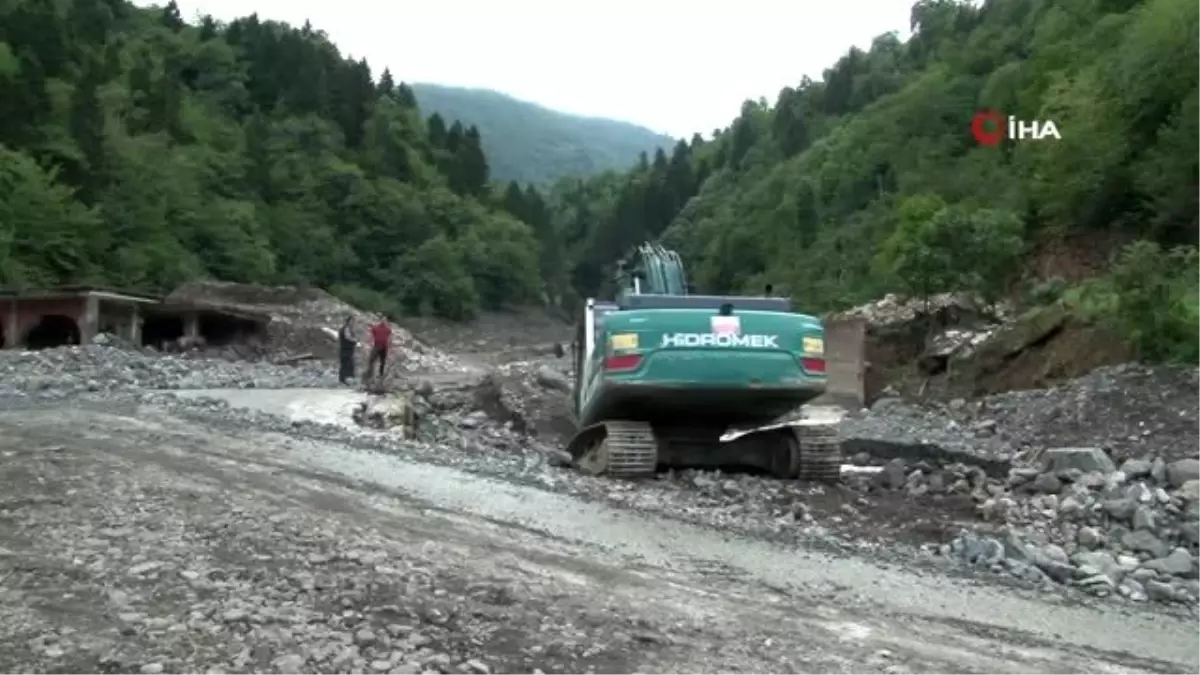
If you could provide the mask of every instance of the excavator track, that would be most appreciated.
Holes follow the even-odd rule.
[[[641,477],[654,475],[658,460],[658,446],[651,425],[642,422],[624,421],[608,421],[601,424],[603,431],[597,430],[592,441],[581,446],[574,455],[577,464],[582,470],[595,475],[607,475],[617,477]]]
[[[802,480],[832,483],[839,482],[842,462],[840,441],[836,424],[819,424],[794,427],[798,445],[798,478]]]

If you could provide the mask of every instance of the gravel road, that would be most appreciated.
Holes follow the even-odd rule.
[[[852,557],[839,558],[388,455],[251,427],[235,432],[174,417],[161,407],[114,403],[102,409],[48,401],[0,411],[0,472],[0,670],[32,672],[561,672],[1198,672],[1197,623],[1123,607],[1093,607],[1016,594],[997,587]]]

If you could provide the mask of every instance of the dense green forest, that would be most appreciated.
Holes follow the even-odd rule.
[[[897,291],[919,296],[945,290],[976,290],[986,297],[1064,298],[1085,315],[1114,321],[1151,358],[1197,359],[1198,111],[1197,95],[1198,12],[1195,0],[921,0],[912,8],[912,39],[881,35],[867,52],[852,48],[817,81],[805,79],[781,91],[776,101],[746,101],[738,118],[708,141],[699,136],[642,160],[633,172],[558,182],[550,199],[557,227],[573,260],[572,279],[580,295],[603,291],[615,260],[642,239],[657,238],[682,254],[699,289],[711,292],[758,292],[767,281],[787,289],[802,309],[828,311]],[[1041,242],[1081,234],[1103,234],[1111,241],[1134,242],[1113,259],[1111,273],[1087,282],[1026,274],[1035,247]],[[1063,140],[1007,142],[998,147],[980,147],[969,128],[975,111],[989,108],[1023,120],[1054,120]]]
[[[0,284],[29,286],[88,281],[159,292],[185,280],[208,276],[234,281],[304,283],[331,288],[360,302],[459,317],[484,307],[543,301],[537,270],[549,222],[535,210],[539,199],[522,200],[519,211],[534,214],[525,223],[502,208],[503,191],[494,195],[478,129],[453,121],[423,118],[410,87],[396,83],[388,72],[373,73],[367,63],[344,58],[325,36],[307,25],[298,29],[250,16],[222,26],[207,17],[194,26],[184,24],[175,5],[141,10],[122,0],[14,0],[0,6]]]
[[[445,119],[456,119],[476,126],[482,134],[484,147],[493,177],[498,180],[544,185],[564,177],[585,177],[610,170],[625,171],[633,167],[640,153],[674,146],[675,140],[634,124],[613,120],[572,115],[552,110],[493,91],[417,83],[412,85],[420,107],[427,114],[436,114]]]
[[[413,89],[340,54],[321,32],[248,17],[223,26],[207,18],[186,26],[174,5],[141,10],[122,0],[8,0],[0,9],[0,283],[18,286],[91,281],[156,291],[193,278],[320,285],[368,306],[465,318],[477,310],[533,302],[572,305],[582,296],[605,292],[616,261],[638,242],[656,238],[683,254],[699,291],[756,292],[769,281],[811,312],[836,309],[890,292],[924,295],[951,289],[974,290],[987,299],[1063,300],[1084,316],[1118,325],[1148,358],[1196,360],[1198,315],[1198,9],[1194,0],[921,0],[912,9],[913,38],[880,35],[867,52],[852,48],[817,81],[803,79],[770,102],[749,100],[729,127],[641,155],[630,170],[564,179],[542,189],[523,181],[493,181],[486,134],[463,120],[419,110]],[[1030,267],[1039,245],[1075,235],[1100,235],[1124,245],[1106,273],[1089,280]],[[1025,120],[1054,120],[1063,139],[982,147],[971,138],[971,117],[985,107]]]

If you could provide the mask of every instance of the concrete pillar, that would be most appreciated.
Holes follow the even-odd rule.
[[[132,302],[130,313],[129,324],[127,330],[127,339],[135,345],[141,345],[142,321],[139,304]]]
[[[80,335],[80,344],[86,345],[91,343],[98,331],[98,325],[100,316],[99,307],[99,300],[96,296],[88,294],[85,298],[83,314],[79,323]]]
[[[13,298],[8,301],[6,321],[4,328],[5,342],[0,348],[13,348],[20,344],[21,335],[20,331],[21,329],[18,310],[18,303],[17,299]]]
[[[188,312],[183,316],[184,326],[184,336],[190,339],[198,338],[200,334],[199,325],[199,316],[197,312]]]

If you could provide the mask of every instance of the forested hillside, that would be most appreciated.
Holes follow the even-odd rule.
[[[453,122],[428,130],[411,89],[361,62],[345,59],[323,34],[307,26],[297,29],[251,16],[222,26],[207,18],[195,27],[184,24],[175,5],[141,10],[122,0],[15,0],[0,7],[0,284],[23,285],[93,282],[147,290],[164,290],[179,282],[207,276],[236,281],[304,283],[326,287],[363,302],[462,317],[482,307],[541,301],[538,233],[494,203],[478,130]]]
[[[633,166],[640,153],[671,147],[675,141],[671,138],[627,122],[573,115],[553,110],[494,91],[415,83],[413,87],[421,110],[427,115],[436,113],[443,119],[459,120],[477,126],[483,137],[483,145],[495,179],[542,185],[564,177],[586,177],[608,170],[627,171]]]
[[[644,160],[633,172],[558,183],[553,190],[554,215],[574,261],[573,282],[581,294],[593,293],[606,281],[614,260],[643,238],[659,238],[682,254],[701,290],[758,292],[767,280],[786,287],[803,308],[818,312],[868,300],[891,290],[920,295],[951,289],[975,290],[990,298],[1012,292],[1036,246],[1075,234],[1103,234],[1110,240],[1143,242],[1125,249],[1110,275],[1073,287],[1056,283],[1051,269],[1029,293],[1056,296],[1061,290],[1080,310],[1118,322],[1149,357],[1196,359],[1198,194],[1197,5],[1193,0],[989,0],[981,4],[946,0],[921,0],[912,9],[913,38],[903,43],[893,35],[879,36],[867,52],[852,49],[816,81],[805,80],[780,92],[775,102],[747,102],[732,124],[709,143],[698,138]],[[1063,140],[1007,142],[998,147],[981,147],[969,133],[973,114],[987,107],[1024,120],[1055,120]]]

